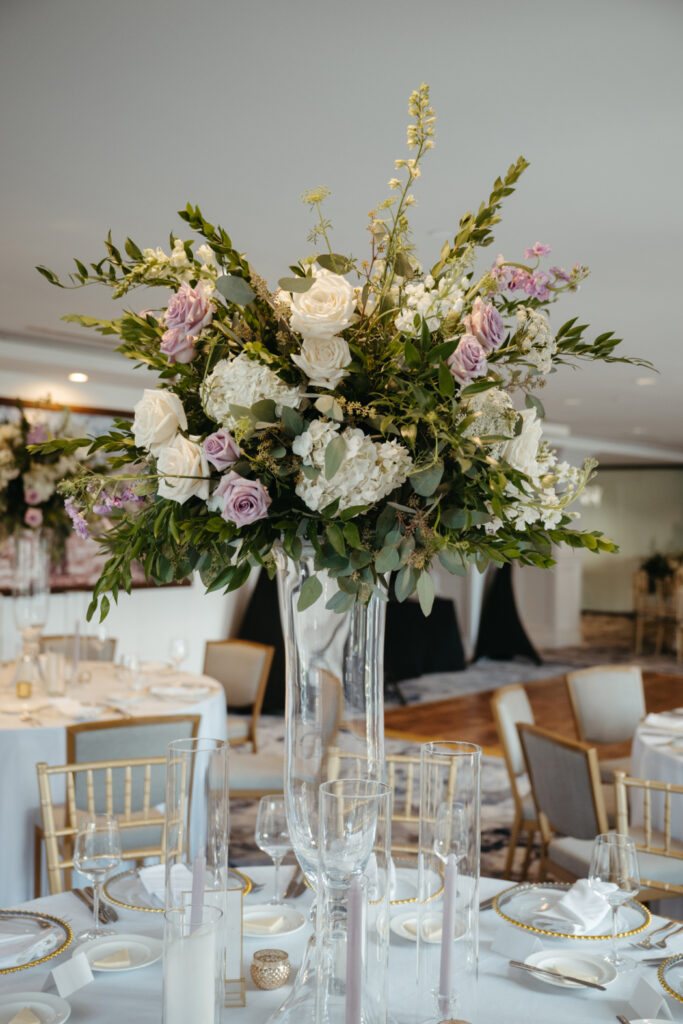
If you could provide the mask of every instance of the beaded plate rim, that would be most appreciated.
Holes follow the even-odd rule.
[[[548,882],[540,883],[523,883],[511,886],[496,895],[493,899],[493,909],[505,920],[516,927],[538,934],[561,938],[588,941],[599,941],[611,938],[611,932],[600,935],[581,935],[538,928],[534,926],[525,924],[507,915],[499,906],[499,900],[503,897],[510,894],[515,890],[521,891],[544,888],[555,890],[569,890],[572,883]],[[651,913],[645,905],[636,900],[632,899],[627,902],[636,906],[645,914],[644,923],[638,927],[617,933],[616,938],[622,938],[637,934],[645,930],[651,922]]]
[[[44,920],[48,920],[61,927],[65,933],[65,940],[60,946],[50,953],[27,963],[7,968],[0,968],[0,975],[9,974],[42,964],[62,953],[70,944],[73,939],[73,932],[71,926],[65,921],[53,915],[37,911],[17,911],[2,909],[0,913],[0,917],[21,917]]]
[[[103,895],[108,902],[122,908],[142,912],[155,913],[162,914],[165,908],[161,907],[146,907],[136,904],[128,903],[113,896],[109,893],[108,888],[110,884],[127,875],[130,875],[137,871],[137,867],[118,873],[107,880],[103,887]],[[252,879],[234,867],[230,867],[228,871],[230,875],[239,877],[244,884],[243,891],[243,896],[245,896],[252,890],[253,884]]]
[[[679,953],[671,957],[663,963],[659,965],[657,975],[660,983],[667,993],[680,1002],[683,1002],[683,994],[677,992],[669,985],[664,976],[667,969],[677,963],[683,963],[683,953]]]

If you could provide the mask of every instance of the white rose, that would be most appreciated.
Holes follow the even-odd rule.
[[[507,442],[502,452],[502,457],[514,468],[533,479],[538,476],[538,455],[539,447],[542,437],[542,424],[537,418],[535,409],[525,409],[520,414],[524,420],[521,433]]]
[[[304,339],[299,355],[292,355],[292,361],[309,377],[311,386],[327,389],[334,389],[347,374],[345,368],[351,361],[352,357],[347,342],[342,338],[334,336],[330,338],[308,337]]]
[[[171,391],[145,389],[142,398],[134,408],[133,432],[136,446],[145,448],[156,455],[173,440],[179,429],[187,430],[187,419],[180,399]]]
[[[354,291],[351,285],[344,277],[327,270],[313,267],[314,283],[305,293],[293,293],[291,306],[292,310],[291,327],[307,338],[329,338],[342,331],[350,323],[354,313],[355,303]]]
[[[160,477],[157,493],[162,497],[171,499],[181,504],[193,496],[206,500],[209,495],[209,481],[210,471],[208,463],[201,446],[179,433],[159,454],[156,467]]]

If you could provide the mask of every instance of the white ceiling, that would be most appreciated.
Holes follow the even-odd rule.
[[[678,0],[478,0],[424,0],[419,4],[405,0],[251,0],[0,0],[0,220],[3,242],[0,246],[0,360],[7,359],[15,335],[12,370],[19,364],[64,367],[72,350],[59,317],[70,311],[107,314],[112,308],[102,291],[62,292],[50,287],[32,269],[39,262],[65,273],[71,258],[97,259],[108,227],[119,240],[130,234],[142,245],[166,245],[170,229],[183,233],[174,212],[190,200],[227,230],[272,285],[307,248],[310,216],[298,197],[305,188],[324,183],[334,190],[329,206],[337,251],[364,255],[366,214],[385,193],[396,156],[404,156],[408,95],[423,80],[430,83],[437,116],[437,144],[417,185],[413,225],[419,253],[429,265],[463,213],[486,196],[491,183],[521,152],[532,164],[506,205],[496,242],[486,255],[519,258],[524,247],[538,240],[551,244],[555,263],[587,263],[593,271],[580,293],[561,300],[552,315],[556,324],[578,313],[598,333],[612,328],[625,339],[623,351],[653,360],[659,375],[630,367],[597,365],[555,375],[542,396],[550,419],[583,437],[602,438],[627,450],[636,445],[683,457],[680,294],[683,211],[681,200],[683,65],[683,4]],[[119,383],[131,372],[123,360],[110,366]],[[54,339],[36,348],[26,335]],[[650,387],[635,383],[641,377],[655,377]]]

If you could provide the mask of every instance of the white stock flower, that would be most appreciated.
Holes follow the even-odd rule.
[[[436,287],[432,275],[427,275],[423,281],[411,281],[405,285],[403,295],[404,306],[396,317],[395,323],[398,330],[405,334],[411,335],[416,333],[415,320],[416,313],[425,320],[430,331],[434,332],[438,329],[449,314],[462,312],[465,294],[451,276],[443,276]]]
[[[184,409],[180,400],[173,392],[161,389],[155,390],[145,388],[142,398],[134,408],[133,432],[136,446],[146,449],[156,455],[173,440],[179,430],[187,430],[187,421]]]
[[[190,262],[187,256],[183,242],[179,239],[176,239],[174,243],[174,247],[169,260],[170,265],[177,270],[184,270],[190,267]]]
[[[339,333],[351,322],[355,307],[354,289],[345,278],[328,270],[314,266],[312,270],[314,281],[311,287],[304,293],[293,293],[291,303],[291,327],[303,335],[304,340],[311,338],[329,338]]]
[[[300,353],[291,355],[292,360],[308,377],[311,386],[326,389],[334,389],[347,374],[345,367],[351,362],[352,358],[348,343],[342,338],[335,336],[329,338],[317,338],[313,337],[305,338],[302,344]]]
[[[196,257],[203,263],[207,265],[211,265],[215,263],[215,258],[213,250],[206,244],[202,244],[196,251]]]
[[[522,430],[520,434],[507,442],[502,452],[502,456],[512,467],[535,481],[539,475],[539,448],[542,437],[542,423],[537,417],[536,410],[532,408],[523,410],[520,414],[523,420]]]
[[[525,360],[533,365],[543,374],[549,373],[552,367],[552,357],[558,348],[548,320],[543,314],[530,307],[521,306],[517,311],[516,317],[519,327],[517,338],[520,350],[523,354]]]
[[[273,399],[278,416],[285,405],[297,409],[301,401],[300,388],[291,387],[269,368],[258,361],[250,359],[244,352],[237,357],[219,361],[202,386],[201,397],[203,407],[208,417],[230,430],[234,429],[238,421],[230,412],[230,405],[235,404],[248,408],[261,399]]]
[[[340,425],[330,421],[316,420],[292,443],[292,451],[302,457],[304,464],[318,470],[317,476],[311,479],[302,474],[295,488],[297,494],[312,511],[319,511],[339,498],[338,511],[357,505],[371,505],[392,492],[404,483],[414,464],[407,449],[395,441],[375,443],[358,428],[345,428],[341,434],[346,444],[346,453],[337,471],[329,481],[325,474],[325,453],[328,443],[339,435]]]
[[[157,461],[157,471],[159,475],[158,493],[161,497],[170,499],[182,504],[189,498],[195,496],[206,501],[209,495],[209,485],[210,469],[202,448],[199,444],[181,434],[177,434],[175,438],[160,451]]]

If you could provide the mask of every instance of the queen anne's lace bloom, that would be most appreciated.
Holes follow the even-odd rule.
[[[330,441],[339,436],[340,425],[330,421],[316,420],[292,442],[292,451],[301,457],[305,466],[310,466],[318,471],[316,476],[309,479],[303,472],[296,485],[296,493],[312,511],[317,511],[339,499],[339,511],[354,506],[371,505],[403,484],[413,467],[413,462],[407,449],[395,441],[375,443],[359,429],[347,427],[340,433],[346,443],[346,452],[338,471],[328,480],[325,474],[325,451]]]
[[[276,412],[280,416],[283,405],[297,409],[301,401],[301,394],[298,388],[289,386],[276,374],[266,366],[243,353],[232,359],[226,359],[219,361],[202,386],[201,397],[203,407],[208,417],[229,430],[234,430],[238,421],[229,411],[232,404],[248,407],[263,399],[271,399],[275,402]]]

